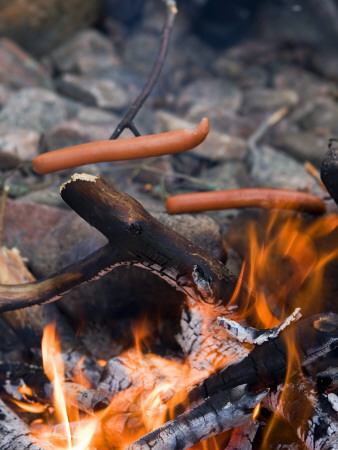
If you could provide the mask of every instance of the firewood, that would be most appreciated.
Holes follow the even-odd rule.
[[[259,422],[256,420],[251,420],[245,424],[240,427],[234,429],[230,440],[228,444],[224,450],[252,450],[252,443],[256,435],[257,431],[259,427]]]
[[[267,395],[267,390],[257,393],[253,393],[247,392],[244,387],[241,393],[240,399],[231,403],[227,402],[222,392],[208,399],[201,405],[181,415],[139,439],[129,446],[127,450],[151,450],[181,450],[186,449],[195,444],[215,435],[232,428],[240,426],[251,420],[252,412],[253,408]]]
[[[321,169],[321,178],[330,195],[338,206],[338,139],[331,139],[329,143],[329,149],[323,159]]]
[[[55,275],[38,282],[15,286],[0,286],[0,311],[22,308],[31,305],[56,300],[69,290],[82,283],[103,275],[117,266],[126,265],[135,265],[151,271],[165,280],[175,288],[198,300],[226,307],[236,289],[237,279],[223,264],[196,246],[155,219],[134,199],[117,189],[113,184],[103,177],[76,174],[61,187],[61,196],[81,217],[104,234],[111,242],[78,263],[73,264]],[[248,293],[247,286],[243,282],[238,289],[236,301],[227,312],[235,317],[254,302],[254,296]]]
[[[97,385],[102,371],[96,361],[89,353],[79,338],[75,334],[71,327],[64,319],[58,308],[54,305],[44,305],[40,308],[27,308],[20,310],[3,312],[2,316],[12,329],[17,337],[18,346],[24,346],[29,349],[34,348],[40,348],[44,328],[50,323],[55,322],[57,327],[57,331],[61,341],[61,347],[67,377],[71,377],[75,367],[82,360],[82,369],[85,377],[91,382],[93,386]],[[28,271],[18,249],[9,249],[5,247],[0,247],[0,282],[4,285],[16,283],[23,283],[26,281],[33,281],[35,277]]]
[[[338,423],[337,410],[334,409],[327,395],[321,393],[318,397],[314,384],[311,385],[310,380],[306,380],[302,377],[297,377],[297,380],[292,380],[285,385],[279,385],[276,391],[271,392],[263,401],[262,405],[289,423],[299,437],[309,450],[333,450],[337,448],[338,436]]]
[[[30,431],[24,422],[0,399],[0,413],[1,417],[0,424],[0,436],[1,448],[3,449],[7,448],[13,450],[43,450],[43,448],[35,444],[33,438],[30,433]]]
[[[238,386],[244,384],[254,391],[270,387],[276,386],[284,381],[288,366],[288,354],[287,343],[292,341],[296,349],[300,364],[303,370],[309,372],[313,377],[327,366],[333,351],[338,347],[338,315],[331,313],[323,313],[299,321],[294,323],[284,330],[275,338],[255,347],[248,356],[236,364],[231,365],[211,375],[189,392],[187,404],[199,404],[208,398],[221,392],[228,393],[229,398],[237,398],[236,390]],[[177,410],[182,410],[182,404]],[[297,371],[298,366],[292,370]]]

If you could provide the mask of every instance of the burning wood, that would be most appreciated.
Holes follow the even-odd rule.
[[[253,408],[265,397],[268,391],[264,391],[257,393],[250,393],[245,391],[245,389],[241,389],[241,394],[239,399],[230,403],[226,397],[221,392],[208,399],[201,405],[188,412],[183,414],[154,431],[143,437],[128,447],[128,450],[149,449],[160,450],[164,448],[167,450],[181,450],[186,449],[193,445],[219,433],[242,425],[250,420]]]
[[[30,450],[43,450],[43,447],[33,444],[33,437],[29,429],[19,417],[0,399],[0,413],[1,417],[0,424],[0,434],[1,448],[7,448],[21,450],[29,449]]]
[[[252,315],[257,304],[252,292],[257,291],[257,285],[250,283],[250,288],[243,282],[244,266],[238,280],[218,261],[155,219],[136,201],[119,190],[103,177],[76,175],[60,189],[62,197],[77,213],[106,236],[110,242],[83,260],[44,280],[17,286],[0,286],[0,292],[8,297],[2,300],[3,310],[49,301],[81,283],[103,275],[115,267],[123,265],[143,267],[161,277],[177,289],[191,296],[182,308],[181,329],[175,337],[182,351],[174,357],[168,353],[163,357],[149,352],[142,354],[140,345],[108,361],[104,369],[95,361],[93,365],[97,377],[90,378],[90,384],[84,386],[74,378],[72,368],[82,355],[90,362],[90,356],[68,327],[60,325],[61,335],[69,344],[69,352],[64,352],[55,342],[55,338],[43,345],[45,372],[53,386],[57,422],[48,427],[37,424],[33,426],[40,440],[46,435],[56,445],[71,448],[79,443],[87,448],[89,444],[101,449],[116,447],[125,448],[185,448],[233,427],[243,427],[234,433],[229,443],[230,448],[249,447],[257,428],[251,416],[254,407],[267,395],[267,387],[273,391],[288,376],[302,370],[310,377],[321,377],[323,385],[336,376],[328,372],[338,345],[337,315],[330,313],[315,315],[293,323],[299,316],[299,309],[277,326],[263,331],[233,321],[226,317],[219,320],[230,333],[214,325],[217,315],[240,317],[248,312]],[[307,252],[309,239],[300,243],[293,237],[297,245],[284,246],[301,275],[292,278],[291,287],[302,285],[305,273],[320,266],[312,247]],[[29,314],[30,309],[26,309],[23,316],[37,335],[46,324],[46,318],[41,314],[41,323]],[[296,364],[290,356],[290,342],[294,347],[300,361]],[[62,355],[71,362],[64,378]],[[334,392],[325,392],[326,400],[335,405]],[[46,396],[43,415],[49,414],[50,397]],[[296,255],[305,249],[305,262]],[[256,345],[249,354],[248,343]],[[95,413],[107,404],[107,398],[111,401],[108,407]],[[23,399],[31,400],[30,396],[23,393]],[[79,357],[72,357],[74,347]],[[87,428],[83,438],[82,427]],[[46,305],[51,310],[56,305]],[[334,257],[333,251],[327,259]],[[72,414],[76,403],[76,414]],[[289,286],[282,291],[288,292]]]
[[[296,380],[292,380],[284,386],[280,385],[276,391],[270,393],[263,401],[263,406],[270,410],[289,423],[299,437],[305,444],[308,449],[317,450],[331,450],[335,449],[338,441],[338,426],[337,411],[330,402],[327,395],[323,394],[318,395],[314,385],[310,380],[299,377]],[[306,416],[306,421],[303,420]]]

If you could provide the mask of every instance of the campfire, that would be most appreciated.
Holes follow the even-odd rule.
[[[185,298],[178,307],[176,317],[137,317],[132,323],[134,345],[124,344],[121,354],[107,360],[95,360],[85,352],[66,350],[62,339],[66,334],[63,328],[58,338],[58,326],[53,322],[44,328],[42,343],[43,370],[38,366],[22,369],[22,376],[9,367],[1,369],[7,385],[6,405],[2,402],[9,441],[16,441],[21,448],[65,449],[146,448],[170,449],[201,448],[251,448],[255,439],[262,448],[269,448],[270,436],[287,426],[296,446],[302,441],[307,448],[333,448],[337,441],[336,417],[337,401],[336,390],[337,322],[330,285],[330,268],[337,261],[338,251],[333,243],[338,229],[338,216],[333,214],[314,219],[283,210],[268,213],[240,225],[235,222],[228,234],[228,242],[244,254],[240,275],[236,278],[223,264],[148,214],[139,203],[119,190],[105,178],[76,173],[60,190],[62,198],[82,217],[109,238],[107,244],[83,260],[40,282],[9,286],[1,285],[1,308],[8,321],[15,321],[15,313],[10,310],[54,300],[81,283],[100,277],[118,266],[134,266],[149,270],[183,293]],[[8,252],[7,257],[22,275],[16,282],[31,281],[17,254]],[[23,309],[39,316],[44,306]],[[169,344],[162,330],[170,325],[172,334]],[[159,293],[159,304],[167,302]]]

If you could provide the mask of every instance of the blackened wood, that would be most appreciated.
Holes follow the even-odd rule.
[[[297,352],[300,365],[313,376],[322,371],[338,347],[338,315],[330,313],[313,316],[302,320],[291,325],[287,328],[276,338],[254,348],[248,356],[238,363],[229,366],[211,375],[189,392],[187,404],[199,404],[209,397],[223,391],[233,398],[237,397],[236,388],[240,385],[247,384],[251,390],[257,390],[278,385],[284,381],[287,371],[289,362],[287,346],[287,342],[292,342]],[[299,368],[297,363],[294,372]]]
[[[90,224],[94,226],[108,238],[111,242],[78,263],[72,264],[58,273],[41,281],[14,286],[0,285],[0,312],[57,300],[64,294],[78,285],[101,276],[119,265],[134,265],[151,271],[179,290],[198,300],[226,306],[234,293],[238,280],[223,264],[195,245],[157,220],[144,210],[139,202],[116,188],[111,182],[103,177],[74,174],[71,181],[64,184],[61,189],[61,196],[74,210]],[[228,313],[235,318],[254,301],[254,296],[249,293],[245,283],[241,283],[235,301]]]
[[[321,170],[321,178],[329,193],[338,206],[338,139],[331,139],[329,142],[329,150],[325,155],[322,163]]]
[[[289,423],[299,437],[309,450],[333,450],[337,449],[338,437],[338,418],[337,411],[334,410],[326,395],[322,394],[318,396],[314,385],[311,386],[310,381],[300,377],[297,380],[290,382],[285,385],[280,385],[276,391],[270,393],[263,401],[263,406]]]
[[[237,285],[237,278],[220,262],[179,234],[167,227],[148,213],[139,202],[118,189],[108,180],[101,176],[96,177],[74,174],[71,181],[64,184],[61,189],[61,195],[65,202],[90,224],[95,227],[104,234],[115,248],[129,255],[130,263],[147,269],[166,280],[171,285],[196,299],[210,303],[227,305]],[[232,307],[233,315],[240,313],[242,308],[246,308],[249,302],[255,300],[248,293],[244,283],[239,289],[236,307]]]
[[[139,439],[129,446],[127,450],[164,450],[181,450],[186,449],[195,444],[229,429],[242,425],[251,419],[253,409],[266,395],[268,391],[264,391],[259,393],[242,392],[241,398],[233,403],[228,403],[224,397],[223,393],[219,393],[213,397],[207,400],[201,405],[181,415],[157,429]]]
[[[0,399],[0,448],[3,450],[43,450],[43,448],[35,444],[28,428],[24,422]]]

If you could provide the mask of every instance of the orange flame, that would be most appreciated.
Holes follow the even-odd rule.
[[[246,346],[234,346],[226,331],[213,325],[217,316],[222,314],[219,308],[187,298],[190,314],[203,318],[198,345],[188,351],[185,359],[167,359],[149,352],[149,327],[145,321],[135,328],[135,347],[118,356],[130,380],[130,387],[116,394],[105,410],[91,415],[80,413],[67,398],[61,349],[55,335],[55,325],[47,326],[43,338],[42,347],[44,370],[54,387],[54,403],[55,413],[49,425],[35,422],[32,426],[38,441],[47,440],[57,449],[89,449],[124,448],[139,437],[163,424],[167,420],[174,417],[174,408],[186,399],[175,393],[186,396],[188,388],[218,369],[247,354],[249,350]],[[242,267],[237,287],[229,303],[234,305],[241,285],[245,281],[249,287],[249,292],[256,292],[256,304],[246,310],[244,318],[249,322],[267,328],[275,325],[297,306],[316,312],[320,306],[318,300],[326,266],[338,256],[338,248],[330,248],[325,251],[318,249],[317,241],[335,230],[338,225],[338,216],[328,216],[308,225],[304,224],[298,215],[292,214],[286,220],[284,214],[277,215],[273,213],[263,233],[261,227],[249,226],[250,250]],[[88,388],[88,382],[81,377],[81,369],[79,364],[75,381]],[[201,444],[204,450],[217,448],[216,440],[209,440]],[[289,352],[291,360],[295,361],[297,356],[290,345]],[[44,407],[43,420],[47,421],[48,409]],[[259,404],[252,415],[255,419],[259,411]],[[98,360],[101,367],[106,366],[106,361]],[[32,395],[27,391],[21,390],[23,395]],[[23,408],[22,403],[16,403]]]

